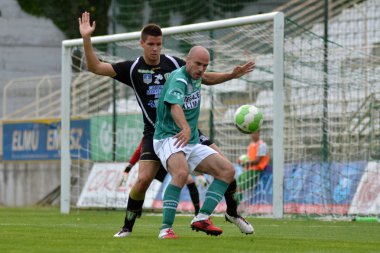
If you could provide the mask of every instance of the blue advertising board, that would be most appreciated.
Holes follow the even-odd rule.
[[[354,196],[355,191],[367,162],[360,162],[339,163],[337,162],[329,163],[310,163],[288,164],[285,167],[284,190],[284,203],[320,204],[349,204]]]
[[[349,206],[353,199],[359,182],[366,166],[367,162],[363,161],[341,163],[337,162],[327,163],[297,163],[285,164],[284,171],[284,190],[283,195],[284,203],[284,207],[287,213],[303,213],[307,212],[316,213],[347,213]],[[244,203],[246,209],[250,206],[271,206],[273,201],[273,174],[272,170],[264,170],[260,175],[258,182],[254,187],[246,192]],[[164,191],[171,178],[167,177],[161,187],[156,197],[156,201],[162,201]],[[181,193],[181,201],[190,201],[188,191],[185,186]],[[204,199],[206,189],[198,187],[201,203]],[[239,176],[243,170],[239,165],[235,165],[236,176]],[[270,212],[270,209],[259,209],[265,212]]]
[[[3,123],[3,161],[38,160],[56,160],[60,159],[60,135],[61,125],[59,121],[53,121],[45,120],[44,122],[38,121],[33,122],[11,123]],[[72,156],[89,157],[89,149],[87,146],[90,140],[90,125],[89,120],[72,120],[70,130],[70,151]]]

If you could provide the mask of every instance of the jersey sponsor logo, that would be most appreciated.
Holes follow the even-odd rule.
[[[166,79],[167,81],[170,76],[171,72],[167,72],[169,73],[165,73],[164,76],[165,80]]]
[[[157,108],[158,103],[158,99],[154,99],[156,100],[151,100],[148,102],[148,106],[152,108]]]
[[[178,100],[183,98],[185,96],[181,93],[183,92],[179,90],[175,88],[171,90],[170,89],[169,94],[177,98]]]
[[[158,74],[154,76],[155,78],[154,84],[155,83],[156,84],[160,84],[163,79],[163,78],[162,74]]]
[[[137,73],[150,74],[154,74],[154,71],[152,70],[140,69],[136,70],[139,72]]]
[[[200,103],[200,90],[198,90],[193,93],[187,96],[185,96],[184,101],[183,108],[184,110],[188,110],[193,109],[198,107]]]
[[[147,91],[146,94],[149,95],[154,95],[155,98],[159,98],[161,91],[163,87],[162,85],[152,85],[150,86],[149,86]]]
[[[143,82],[146,84],[150,84],[152,81],[152,74],[143,74]]]

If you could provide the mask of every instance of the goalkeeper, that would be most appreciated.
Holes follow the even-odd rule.
[[[200,206],[199,197],[199,193],[196,185],[192,176],[190,175],[189,174],[186,184],[189,191],[190,197],[194,207],[195,213],[196,216],[199,212]],[[122,183],[124,180],[125,182],[128,175],[128,174],[132,168],[139,160],[141,153],[142,144],[142,140],[141,140],[139,145],[131,157],[124,171],[124,175]],[[162,165],[161,166],[159,170],[156,175],[155,179],[156,179],[162,183],[167,175],[167,171],[164,169]],[[141,217],[141,213],[138,213],[137,217]]]
[[[126,237],[131,234],[136,218],[141,211],[147,189],[159,170],[160,164],[160,160],[155,154],[153,148],[153,137],[156,118],[156,109],[159,96],[168,74],[186,64],[185,62],[177,57],[161,54],[162,44],[163,38],[161,28],[153,24],[148,25],[143,28],[141,34],[140,45],[143,49],[143,55],[132,61],[129,60],[113,64],[105,62],[101,62],[97,57],[92,46],[91,40],[91,36],[95,29],[95,21],[90,25],[90,13],[84,12],[78,20],[80,33],[83,39],[83,46],[88,70],[98,75],[109,76],[127,85],[133,89],[143,113],[144,125],[143,139],[138,178],[129,195],[123,227],[114,237]],[[253,229],[251,225],[236,213],[237,205],[233,195],[236,191],[236,181],[234,180],[230,185],[226,192],[225,196],[227,205],[226,219],[239,227],[242,232],[247,233],[252,233]],[[205,73],[202,78],[205,84],[216,84],[240,77],[252,71],[255,66],[254,62],[250,61],[243,65],[235,67],[231,73]],[[214,143],[211,147],[219,151]]]

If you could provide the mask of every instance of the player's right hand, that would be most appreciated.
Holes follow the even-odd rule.
[[[177,138],[174,144],[174,146],[176,146],[178,148],[186,146],[189,140],[190,140],[191,134],[191,129],[189,128],[183,128],[179,133],[172,137]]]
[[[128,162],[125,169],[124,170],[122,178],[120,181],[119,186],[123,185],[126,181],[127,183],[127,181],[129,174],[130,171],[134,165]]]
[[[129,173],[132,168],[134,165],[128,162],[124,171],[124,173]]]
[[[90,23],[90,13],[86,12],[82,13],[82,18],[78,18],[79,26],[79,30],[82,37],[85,38],[91,37],[91,34],[94,32],[96,25],[95,21],[92,22],[92,26]]]

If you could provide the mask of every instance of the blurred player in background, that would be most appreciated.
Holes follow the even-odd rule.
[[[239,192],[237,195],[237,200],[241,201],[243,197],[243,192],[249,190],[253,190],[257,183],[259,179],[260,173],[269,167],[270,154],[268,150],[267,145],[260,137],[260,131],[257,131],[251,134],[251,141],[248,147],[246,159],[241,159],[237,162],[246,170],[239,176],[237,180]]]
[[[156,111],[159,95],[168,75],[174,70],[186,64],[183,60],[173,56],[165,55],[161,54],[162,44],[163,38],[161,28],[155,24],[151,24],[144,27],[141,32],[140,46],[143,48],[143,55],[132,61],[126,61],[113,64],[102,62],[97,58],[91,43],[91,36],[95,29],[96,23],[90,24],[90,13],[84,12],[78,20],[80,33],[83,39],[83,46],[88,70],[98,75],[109,76],[131,87],[134,91],[138,102],[143,114],[144,125],[142,149],[140,158],[138,178],[129,195],[123,227],[114,237],[128,237],[131,233],[136,219],[141,212],[146,192],[150,184],[157,174],[160,167],[160,160],[156,155],[153,148],[153,137],[156,118]],[[247,233],[252,233],[254,228],[243,218],[237,214],[237,203],[233,196],[236,191],[236,179],[230,185],[226,192],[225,198],[227,204],[226,219],[239,227],[242,232]],[[216,84],[240,77],[252,71],[255,66],[254,62],[250,61],[241,66],[237,66],[229,73],[221,73],[209,72],[204,74],[203,81],[206,84]],[[219,151],[216,146],[211,142],[200,139],[200,142],[204,143]]]

